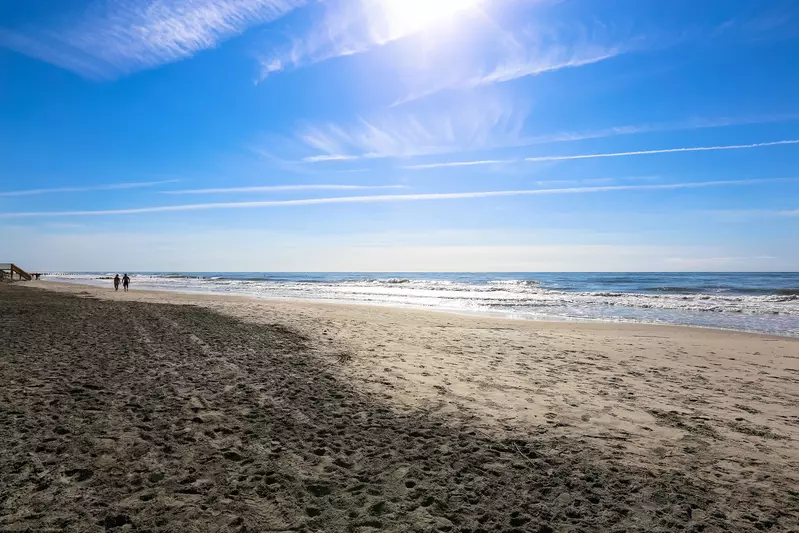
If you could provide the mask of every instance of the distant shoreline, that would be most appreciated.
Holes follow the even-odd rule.
[[[653,320],[609,317],[565,316],[542,313],[534,315],[525,315],[504,310],[483,308],[465,308],[433,307],[406,301],[382,301],[378,299],[358,299],[330,296],[323,297],[310,293],[281,295],[240,291],[235,287],[229,292],[213,291],[211,286],[196,284],[188,286],[153,286],[145,279],[134,277],[132,290],[193,295],[232,296],[250,298],[265,301],[275,301],[304,302],[340,305],[362,305],[437,312],[468,316],[527,321],[578,324],[623,324],[651,326],[679,327],[768,335],[784,338],[799,338],[799,316],[793,317],[766,316],[758,318],[765,323],[782,319],[791,321],[792,330],[776,328],[769,330],[752,327],[747,328],[716,324],[668,322]],[[110,280],[98,278],[94,280],[76,279],[46,279],[46,283],[81,285],[89,287],[111,287]],[[719,314],[711,311],[700,317],[719,321]],[[183,279],[172,276],[152,275],[159,279]],[[729,313],[728,319],[740,319],[735,314]],[[785,298],[796,299],[799,297],[787,296]],[[679,318],[679,311],[672,313]],[[745,319],[753,319],[744,315]],[[405,287],[404,283],[397,286]],[[246,278],[244,282],[252,281]]]
[[[529,325],[538,324],[548,327],[570,327],[607,330],[621,329],[626,330],[661,328],[668,331],[691,333],[704,332],[723,335],[746,336],[769,339],[799,342],[799,337],[795,336],[714,327],[634,322],[621,322],[581,319],[527,319],[496,315],[404,306],[396,306],[365,302],[361,302],[262,297],[246,294],[222,294],[210,292],[184,291],[169,289],[138,289],[133,286],[127,297],[135,300],[154,301],[172,303],[195,303],[205,301],[214,301],[235,303],[245,301],[260,302],[266,305],[284,305],[300,308],[304,307],[342,309],[378,309],[390,312],[431,314],[435,316],[451,316],[469,320],[508,322],[520,325]],[[78,293],[82,290],[92,290],[91,294],[100,297],[114,297],[112,286],[85,284],[75,282],[49,281],[38,282],[30,286],[60,292]],[[164,298],[172,294],[175,298]]]

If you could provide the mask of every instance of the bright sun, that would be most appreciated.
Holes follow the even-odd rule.
[[[380,0],[380,4],[386,18],[391,25],[402,33],[408,33],[426,29],[438,23],[446,21],[465,11],[475,9],[482,0]]]

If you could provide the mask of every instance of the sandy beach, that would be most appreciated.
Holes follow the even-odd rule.
[[[532,531],[536,532],[621,531],[799,531],[799,339],[705,329],[625,324],[517,321],[364,305],[342,305],[133,290],[129,293],[78,285],[38,282],[0,288],[0,531],[143,531],[254,532],[299,531]]]

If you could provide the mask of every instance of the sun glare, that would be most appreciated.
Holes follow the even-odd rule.
[[[389,23],[402,33],[408,33],[423,30],[440,23],[450,21],[463,12],[475,9],[482,0],[380,0],[380,4]]]

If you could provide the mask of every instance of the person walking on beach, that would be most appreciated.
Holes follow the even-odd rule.
[[[119,286],[120,282],[120,278],[118,274],[116,274],[113,280],[115,291],[118,291]]]
[[[122,280],[124,291],[127,292],[129,288],[130,279],[126,272],[123,277]]]

